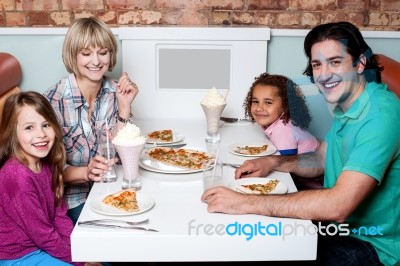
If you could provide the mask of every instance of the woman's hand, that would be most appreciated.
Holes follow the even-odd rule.
[[[118,105],[118,111],[121,117],[127,119],[130,117],[131,113],[131,105],[139,90],[136,84],[130,80],[130,79],[126,72],[124,72],[120,78],[119,78],[117,91],[116,93]]]
[[[93,181],[97,182],[102,181],[102,176],[109,168],[110,162],[105,158],[99,155],[96,155],[95,157],[91,159],[87,167],[87,176],[89,180],[89,181]],[[114,160],[114,164],[118,161],[117,157],[110,160]]]

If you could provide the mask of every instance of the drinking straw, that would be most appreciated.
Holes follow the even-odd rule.
[[[224,98],[225,100],[226,101],[230,91],[230,89],[229,87],[226,93]]]
[[[107,153],[107,160],[110,161],[110,153],[109,140],[108,131],[109,131],[107,119],[106,120],[105,122],[106,126],[106,137]]]
[[[216,170],[216,166],[218,158],[219,152],[219,148],[216,152],[215,159],[213,166],[212,179],[213,181],[214,179]]]

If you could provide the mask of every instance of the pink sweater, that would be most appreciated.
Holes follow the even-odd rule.
[[[15,159],[9,159],[0,170],[0,259],[16,259],[34,251],[39,249],[58,259],[71,263],[71,249],[70,236],[73,228],[73,224],[66,214],[66,207],[64,203],[60,206],[55,206],[53,193],[51,189],[51,171],[49,165],[43,165],[41,172],[37,174],[33,172],[27,167]],[[82,263],[76,263],[73,265],[85,265]]]

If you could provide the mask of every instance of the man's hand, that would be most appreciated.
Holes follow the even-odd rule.
[[[201,198],[202,201],[208,204],[207,210],[210,212],[218,212],[230,214],[241,214],[252,213],[250,206],[254,195],[245,195],[241,193],[236,192],[228,188],[220,186],[206,190],[203,194]]]
[[[274,170],[274,167],[275,161],[272,156],[266,156],[268,157],[264,157],[245,161],[240,167],[236,169],[235,174],[235,178],[237,179],[251,177],[264,177]]]

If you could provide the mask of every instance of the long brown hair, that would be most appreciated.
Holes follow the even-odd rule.
[[[63,142],[63,135],[56,116],[50,104],[46,98],[37,92],[27,91],[12,95],[6,99],[0,123],[0,168],[6,162],[8,158],[13,157],[22,163],[28,166],[28,162],[22,151],[17,138],[16,127],[17,129],[17,119],[23,106],[30,106],[47,121],[55,133],[55,141],[48,155],[43,160],[43,162],[48,164],[52,171],[52,190],[54,193],[55,199],[54,199],[57,204],[61,203],[64,192],[64,187],[62,177],[62,171],[65,164],[66,158]]]

